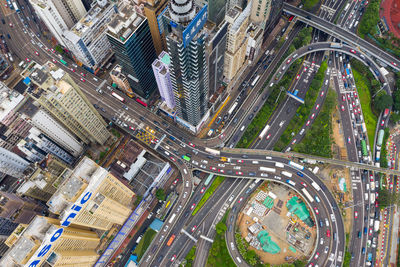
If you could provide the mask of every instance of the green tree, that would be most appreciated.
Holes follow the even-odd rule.
[[[381,189],[383,190],[379,190],[379,206],[382,208],[389,206],[392,200],[392,196],[391,195],[387,189]]]
[[[394,108],[395,110],[400,111],[400,90],[398,89],[394,91],[393,96],[393,102]]]
[[[61,54],[64,54],[64,51],[60,45],[57,45],[55,48],[55,50]]]
[[[306,266],[306,262],[305,261],[297,260],[293,262],[293,265],[296,267],[302,267]]]
[[[218,222],[216,226],[216,230],[217,234],[220,234],[218,235],[224,234],[227,229],[226,223],[225,225],[223,222]]]
[[[392,97],[386,94],[382,94],[384,95],[379,95],[375,97],[374,102],[374,107],[380,112],[387,108],[391,107],[393,105],[393,101]]]
[[[161,188],[156,191],[156,195],[157,199],[160,199],[158,200],[164,201],[166,197],[166,195],[164,189]]]

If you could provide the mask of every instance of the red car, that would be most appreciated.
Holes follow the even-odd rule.
[[[304,67],[303,73],[304,72],[308,71],[307,70],[307,67]]]
[[[318,216],[319,212],[318,209],[316,208],[318,207],[314,207],[315,212]]]
[[[83,82],[85,82],[85,79],[81,78],[79,79]]]
[[[222,173],[224,173],[224,170],[222,169],[217,170]]]
[[[194,203],[193,203],[190,209],[193,210],[195,208],[196,204]]]
[[[326,236],[329,237],[330,237],[331,233],[330,234],[330,230],[327,230],[326,232]]]
[[[268,134],[266,138],[268,140],[271,136],[271,134]]]
[[[236,175],[243,175],[243,173],[239,171],[238,172],[237,170]]]
[[[241,198],[238,200],[238,204],[239,202],[240,204],[243,199],[243,197],[239,197]]]
[[[292,145],[296,143],[296,141],[298,140],[294,139],[291,144],[292,144]]]
[[[72,68],[69,69],[73,72],[76,72],[76,70]]]
[[[354,54],[356,54],[356,51],[352,49],[350,49],[350,52]]]
[[[306,124],[306,126],[309,126],[310,124],[310,120],[308,120]]]
[[[300,183],[305,187],[308,187],[306,186],[308,185],[303,182]]]
[[[324,91],[321,91],[321,92],[320,96],[323,97],[324,95]]]
[[[238,161],[237,159],[237,163],[243,163],[244,161],[239,159]]]
[[[53,59],[52,58],[52,62],[56,64],[57,62],[58,64],[57,60]]]
[[[193,143],[189,142],[189,144],[190,146],[195,147],[195,145]]]
[[[25,58],[26,61],[29,62],[30,62],[30,59],[29,58]]]
[[[383,126],[384,126],[385,122],[386,121],[382,120],[380,125]]]
[[[353,93],[355,94],[353,94],[356,99],[357,97],[358,96],[356,92]]]
[[[51,49],[51,52],[54,53],[55,53],[55,51],[52,47]]]
[[[314,258],[315,260],[318,259],[319,255],[319,253],[317,251]]]
[[[358,212],[356,211],[355,210],[354,215],[355,219],[359,218],[358,217]]]
[[[35,55],[39,56],[39,52],[38,51],[34,51]]]
[[[342,101],[345,101],[345,95],[342,95]]]
[[[297,81],[300,77],[299,73],[296,77],[296,79]]]
[[[350,145],[351,141],[351,138],[349,137],[348,136],[347,141]]]
[[[345,109],[344,105],[341,105],[341,110],[344,111]]]
[[[289,59],[288,59],[286,63],[289,64],[291,62],[291,58]]]
[[[193,226],[191,231],[194,232],[196,230],[197,226],[195,225]]]
[[[172,183],[175,185],[178,183],[179,179],[177,179]]]
[[[347,94],[347,99],[350,100],[350,94]]]
[[[11,23],[8,24],[10,25],[8,26],[13,27],[13,24]]]
[[[135,131],[135,128],[133,126],[129,126],[129,130],[130,129],[133,131]]]
[[[396,66],[398,65],[394,62],[392,62],[392,65]]]
[[[172,259],[171,257],[171,262],[172,262],[176,259],[176,255],[173,255]]]
[[[82,72],[80,73],[84,78],[86,75],[86,74]]]
[[[204,187],[203,187],[200,192],[201,194],[204,193],[206,188]]]
[[[315,109],[318,110],[320,106],[320,104],[317,104]]]
[[[170,159],[175,162],[176,162],[176,159],[175,158],[171,156]]]
[[[214,170],[215,172],[216,168],[217,167],[210,167],[210,170]]]
[[[314,119],[315,115],[315,114],[314,112],[311,116],[311,119]]]

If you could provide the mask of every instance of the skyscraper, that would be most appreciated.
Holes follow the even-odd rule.
[[[208,20],[212,22],[217,26],[223,21],[225,16],[227,0],[195,0],[195,3],[200,6],[202,6],[206,4],[208,5]]]
[[[64,31],[69,29],[71,27],[80,19],[85,15],[86,11],[84,6],[81,0],[59,0],[55,1],[49,0],[29,0],[38,15],[45,24],[52,34],[61,45],[65,46],[62,36]]]
[[[282,10],[283,0],[258,0],[256,1],[252,1],[249,5],[251,4],[251,11],[250,20],[255,23],[259,25],[261,28],[265,30],[265,34],[269,34],[269,33],[276,24],[280,17]]]
[[[171,58],[171,65],[170,70],[172,85],[174,91],[177,115],[177,120],[186,126],[185,122],[189,123],[188,128],[195,132],[199,127],[208,110],[208,69],[206,57],[206,35],[203,28],[207,20],[207,6],[200,7],[194,4],[193,0],[171,0],[169,5],[163,16],[163,30],[166,30],[168,53]]]
[[[166,47],[165,34],[160,31],[159,23],[161,23],[161,19],[163,11],[167,8],[168,0],[145,0],[144,8],[144,12],[148,22],[155,49],[157,54],[159,54],[167,49]]]
[[[48,113],[62,123],[64,127],[81,140],[86,143],[95,142],[93,143],[104,144],[110,136],[106,123],[100,115],[70,76],[61,69],[46,69],[46,67],[36,67],[28,77],[34,84],[33,89],[30,94],[41,106],[41,107],[47,111],[44,115]]]
[[[128,4],[120,6],[119,13],[114,16],[112,20],[108,25],[107,36],[119,64],[122,68],[122,71],[127,74],[128,81],[133,92],[145,99],[150,97],[157,87],[155,79],[151,67],[152,62],[156,59],[156,55],[149,26],[145,17],[135,12],[132,5]]]
[[[17,178],[21,178],[24,176],[24,172],[27,168],[29,166],[29,162],[16,154],[1,147],[0,148],[0,172],[14,177]]]
[[[175,105],[175,101],[172,86],[170,75],[169,68],[171,61],[169,55],[164,51],[160,53],[158,58],[153,62],[152,66],[153,70],[161,97],[161,98],[167,105],[169,109],[174,109]]]

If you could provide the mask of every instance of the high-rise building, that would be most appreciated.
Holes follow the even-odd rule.
[[[84,6],[81,0],[60,0],[56,1],[48,0],[29,0],[35,10],[37,14],[46,25],[52,34],[61,45],[65,45],[63,38],[63,32],[71,27],[80,19],[85,15],[86,11]]]
[[[175,98],[177,117],[177,121],[196,132],[201,125],[203,120],[209,112],[208,105],[208,70],[206,54],[206,35],[203,28],[207,20],[207,6],[199,7],[191,0],[172,0],[163,15],[163,27],[166,32],[166,36],[168,52],[171,58],[170,71],[171,79]]]
[[[30,163],[26,160],[14,153],[1,147],[0,148],[0,172],[14,177],[17,178],[22,178],[24,175],[24,171],[26,171]]]
[[[43,201],[47,202],[52,196],[56,191],[59,185],[63,182],[64,178],[70,176],[70,171],[67,166],[52,156],[48,156],[48,157],[38,164],[38,167],[25,181],[17,190],[17,194],[23,195],[29,197]]]
[[[113,66],[115,67],[111,70],[110,75],[110,76],[113,81],[118,87],[121,90],[128,95],[133,97],[134,95],[134,93],[130,85],[127,75],[124,74],[121,66],[117,64],[117,65]]]
[[[0,261],[0,266],[93,266],[99,256],[96,249],[100,242],[100,239],[95,231],[84,229],[73,226],[63,227],[58,219],[37,216],[27,225],[19,225],[5,243],[11,247]]]
[[[217,26],[223,21],[225,16],[227,0],[195,0],[195,3],[200,6],[203,6],[207,4],[208,8],[208,20],[215,24]]]
[[[249,22],[250,8],[250,4],[243,11],[237,6],[230,9],[226,14],[225,19],[228,24],[229,22],[227,37],[227,41],[225,57],[224,75],[228,80],[232,80],[243,65],[245,61],[246,55],[246,51],[248,39],[246,36],[246,30],[248,26]]]
[[[232,9],[234,6],[238,6],[239,7],[243,10],[246,6],[252,2],[252,0],[246,1],[248,0],[227,0],[226,6],[226,10]]]
[[[45,205],[40,205],[30,199],[26,199],[16,195],[12,193],[4,192],[0,191],[0,217],[5,218],[17,223],[29,223],[37,214],[41,214],[45,209]]]
[[[170,57],[166,51],[162,51],[157,59],[153,62],[152,66],[161,98],[166,104],[170,109],[174,109],[175,105],[175,101],[172,86],[169,70],[169,67],[171,62]]]
[[[126,73],[130,86],[134,92],[143,98],[148,99],[157,88],[156,82],[151,67],[152,62],[156,59],[156,55],[149,26],[145,17],[134,11],[133,5],[127,4],[119,6],[119,11],[108,25],[107,35],[118,62],[121,67],[123,72]]]
[[[265,34],[268,34],[276,24],[280,17],[282,10],[283,0],[259,0],[255,1],[252,1],[251,4],[249,3],[249,7],[251,5],[251,11],[250,20],[258,25],[268,33]]]
[[[64,32],[63,34],[65,45],[72,53],[77,62],[91,68],[94,72],[106,62],[111,55],[111,47],[104,32],[107,30],[107,25],[112,15],[116,13],[116,8],[115,3],[104,0],[98,0],[87,13],[84,17],[83,17],[69,30]]]
[[[104,230],[109,230],[113,224],[122,225],[132,212],[132,199],[135,194],[126,186],[110,173],[85,156],[72,172],[70,176],[65,178],[56,191],[47,203],[51,212],[59,215],[61,220],[65,220],[77,226],[94,228]],[[70,217],[69,210],[83,198],[86,200],[79,210],[76,210],[76,215]]]
[[[163,51],[167,50],[166,46],[165,33],[161,31],[160,25],[161,21],[162,15],[166,8],[167,8],[168,0],[145,0],[144,7],[144,12],[148,22],[155,50],[158,55]]]
[[[70,76],[61,69],[53,70],[42,67],[36,67],[28,77],[34,84],[30,94],[40,105],[46,112],[39,114],[44,117],[49,114],[61,123],[67,129],[85,143],[95,142],[93,143],[103,144],[109,139],[110,134],[106,127],[107,125],[100,115]],[[49,126],[44,125],[41,127],[45,128]]]

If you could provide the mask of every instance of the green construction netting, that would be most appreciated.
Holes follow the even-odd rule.
[[[281,250],[279,246],[274,242],[271,239],[271,237],[267,231],[263,230],[257,235],[257,237],[261,244],[262,250],[271,254],[275,254],[280,252]]]

